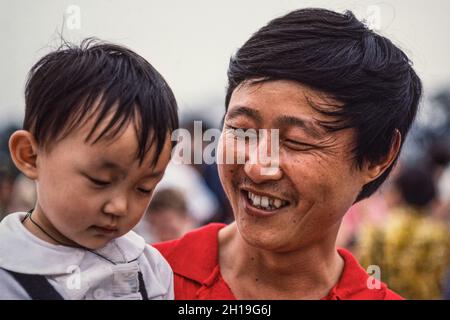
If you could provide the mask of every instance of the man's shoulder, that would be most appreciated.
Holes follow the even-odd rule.
[[[158,249],[171,266],[175,274],[197,281],[201,281],[210,274],[218,262],[218,240],[217,238],[219,230],[227,225],[220,223],[212,223],[189,232],[179,239],[153,244],[154,248]]]
[[[386,289],[386,294],[384,298],[384,300],[405,300],[405,298],[404,298],[398,294],[393,291],[389,289]]]
[[[227,225],[220,223],[211,223],[209,224],[193,230],[187,233],[182,237],[178,239],[153,244],[153,246],[161,252],[165,256],[170,256],[178,254],[181,247],[183,249],[187,246],[194,249],[200,248],[203,249],[208,249],[213,242],[217,242],[217,235],[220,229]]]
[[[350,300],[403,300],[403,298],[387,287],[387,285],[379,280],[376,274],[372,276],[362,267],[354,256],[347,250],[340,248],[337,250],[344,261],[344,270],[338,283],[333,290],[333,294],[337,299]],[[374,269],[375,273],[378,270]]]

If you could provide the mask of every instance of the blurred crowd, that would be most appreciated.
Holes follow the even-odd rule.
[[[347,248],[357,256],[364,267],[376,278],[389,284],[390,288],[409,299],[450,299],[450,118],[450,91],[444,91],[433,98],[432,107],[439,111],[439,120],[417,125],[413,128],[403,153],[390,177],[375,195],[354,205],[345,216],[338,237],[338,246]],[[134,229],[150,243],[154,243],[178,238],[193,229],[211,222],[231,223],[233,215],[220,181],[216,164],[175,164],[171,163],[155,193],[148,209],[142,220]],[[8,137],[18,127],[10,126],[1,130],[0,141],[0,221],[7,213],[30,210],[35,202],[34,183],[19,173],[14,167],[8,154]],[[194,134],[194,120],[201,120],[203,132],[212,127],[200,117],[192,117],[182,122],[182,127],[192,133],[192,143],[204,144],[202,137]]]
[[[428,151],[429,159],[412,164],[399,162],[389,179],[375,195],[354,205],[345,216],[338,238],[338,245],[349,249],[358,257],[361,264],[369,270],[379,270],[379,274],[371,274],[389,285],[391,289],[408,299],[449,299],[450,277],[450,199],[449,195],[450,179],[450,149],[445,145],[434,146]]]

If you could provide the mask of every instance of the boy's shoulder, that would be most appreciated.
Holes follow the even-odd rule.
[[[21,222],[26,215],[25,211],[8,214],[0,223],[0,267],[9,270],[21,273],[28,273],[48,275],[57,274],[63,274],[67,272],[67,266],[72,265],[82,265],[83,260],[87,258],[85,250],[69,247],[52,245],[34,236],[27,231]],[[131,231],[126,234],[112,241],[98,252],[113,259],[131,261],[137,260],[141,263],[147,262],[154,269],[165,263],[164,259],[158,251],[146,243],[144,239],[133,231]]]
[[[10,270],[18,273],[47,275],[56,274],[63,274],[67,272],[67,266],[72,265],[80,265],[85,256],[84,251],[75,248],[53,245],[42,240],[33,235],[23,226],[22,221],[26,214],[25,212],[18,212],[7,215],[0,223],[0,268]]]
[[[0,284],[1,289],[0,299],[30,299],[28,295],[10,272],[29,275],[46,277],[57,290],[63,287],[67,277],[70,276],[68,266],[78,266],[81,273],[91,274],[88,287],[83,286],[82,291],[87,294],[97,288],[102,288],[105,279],[111,276],[121,278],[132,272],[138,271],[142,274],[148,297],[152,299],[173,299],[173,284],[171,268],[159,252],[145,242],[143,238],[133,232],[128,233],[112,241],[97,252],[114,260],[121,261],[125,260],[130,263],[110,265],[96,255],[91,255],[85,250],[49,244],[29,234],[20,222],[26,213],[13,213],[0,223]],[[78,299],[80,294],[61,294],[65,297]],[[104,271],[100,274],[100,269]],[[92,277],[95,272],[96,276]]]

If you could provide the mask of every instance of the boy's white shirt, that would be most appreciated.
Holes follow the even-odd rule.
[[[95,251],[117,263],[116,265],[86,250],[59,245],[53,245],[38,238],[28,231],[22,223],[25,212],[11,213],[0,222],[0,268],[20,273],[44,275],[52,286],[67,300],[77,299],[142,299],[139,289],[138,270],[142,273],[149,299],[173,299],[173,274],[171,268],[159,252],[144,241],[142,237],[131,231],[123,236],[111,241],[103,248]],[[31,299],[18,282],[5,270],[0,269],[0,299]]]

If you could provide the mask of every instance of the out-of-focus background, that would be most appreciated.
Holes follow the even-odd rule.
[[[223,116],[227,66],[230,56],[258,29],[272,19],[295,9],[307,7],[321,7],[338,11],[351,10],[361,19],[365,18],[377,32],[388,37],[408,54],[424,84],[424,96],[418,118],[409,136],[400,160],[391,177],[376,195],[353,206],[345,216],[337,245],[350,249],[373,276],[389,284],[391,288],[407,298],[426,299],[450,299],[449,262],[450,178],[450,56],[449,21],[450,2],[441,0],[342,1],[338,0],[316,1],[278,0],[218,1],[196,0],[187,1],[139,0],[72,0],[0,0],[0,38],[2,42],[0,53],[0,219],[10,212],[30,210],[35,202],[34,183],[23,176],[14,168],[8,153],[8,140],[11,133],[20,127],[24,112],[24,86],[28,70],[42,56],[59,46],[61,35],[72,43],[91,36],[128,46],[150,61],[162,74],[174,91],[179,105],[182,126],[193,132],[193,120],[202,121],[203,129],[219,128]],[[232,213],[220,184],[215,165],[170,165],[143,220],[135,229],[151,243],[177,238],[194,228],[213,221],[226,223],[232,221]]]

